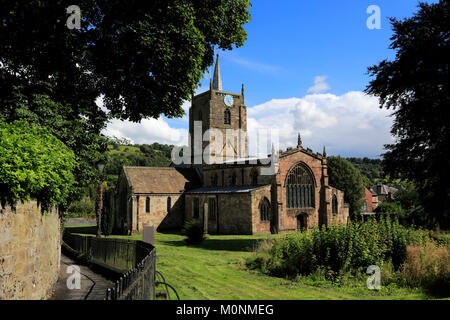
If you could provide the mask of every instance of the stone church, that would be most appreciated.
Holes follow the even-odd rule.
[[[190,140],[187,155],[189,161],[166,168],[134,167],[123,167],[116,189],[116,229],[130,233],[141,232],[144,225],[151,224],[159,230],[181,228],[185,221],[194,219],[200,221],[210,234],[261,234],[295,232],[318,226],[348,222],[349,206],[344,201],[344,192],[329,185],[328,181],[326,153],[314,153],[310,148],[303,148],[299,134],[297,146],[283,151],[274,152],[265,158],[248,157],[247,136],[247,109],[244,102],[244,85],[240,94],[227,92],[222,89],[219,60],[217,56],[213,79],[210,84],[210,90],[193,97],[189,115],[189,126]],[[199,135],[204,139],[195,139]],[[230,139],[229,131],[233,133]]]

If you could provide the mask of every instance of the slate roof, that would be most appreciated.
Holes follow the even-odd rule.
[[[140,167],[124,166],[123,171],[127,180],[129,185],[132,187],[133,193],[153,193],[162,194],[171,193],[171,194],[183,192],[201,186],[200,180],[194,169],[188,168],[160,167]]]
[[[220,193],[247,193],[252,191],[263,187],[267,185],[260,185],[258,186],[240,186],[218,187],[204,187],[188,191],[187,194],[202,194],[209,193],[213,194]]]

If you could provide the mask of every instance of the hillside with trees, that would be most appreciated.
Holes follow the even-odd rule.
[[[357,168],[363,176],[364,182],[365,187],[372,185],[376,182],[385,178],[384,172],[382,166],[382,159],[370,159],[366,157],[362,158],[351,157],[349,158],[344,158],[348,161],[353,164],[353,166]]]

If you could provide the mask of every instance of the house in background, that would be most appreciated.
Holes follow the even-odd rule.
[[[364,202],[363,201],[362,213],[370,213],[374,212],[378,204],[378,200],[377,196],[372,193],[368,188],[364,188],[364,197],[362,198]]]
[[[378,204],[387,201],[391,201],[394,199],[395,195],[398,191],[398,189],[391,187],[388,186],[380,182],[378,182],[370,188],[370,192],[371,191],[373,196],[377,198],[378,202]]]

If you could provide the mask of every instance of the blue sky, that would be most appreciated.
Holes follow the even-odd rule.
[[[366,97],[362,92],[368,83],[367,67],[386,59],[394,59],[394,50],[388,49],[392,32],[388,17],[405,18],[417,11],[418,0],[371,0],[352,0],[280,1],[258,0],[253,2],[251,9],[252,20],[244,26],[248,34],[248,38],[243,47],[225,52],[219,52],[224,90],[239,93],[243,82],[245,86],[245,102],[248,108],[249,131],[273,124],[282,132],[279,144],[282,148],[295,144],[297,131],[302,132],[304,145],[320,152],[325,144],[329,154],[339,154],[343,156],[378,157],[383,151],[383,144],[393,142],[389,132],[392,119],[387,117],[388,112],[378,108],[374,97]],[[184,144],[187,140],[187,119],[167,119],[163,117],[158,120],[145,120],[140,124],[114,122],[108,128],[108,134],[130,138],[134,143],[151,143],[155,141],[173,144]],[[370,15],[366,11],[370,5],[377,5],[381,12],[381,29],[368,29],[366,23]],[[205,74],[197,93],[208,90],[210,74]],[[272,110],[280,110],[270,116]],[[287,116],[290,122],[283,124]],[[318,86],[314,87],[315,79]],[[185,110],[190,106],[186,103]]]

